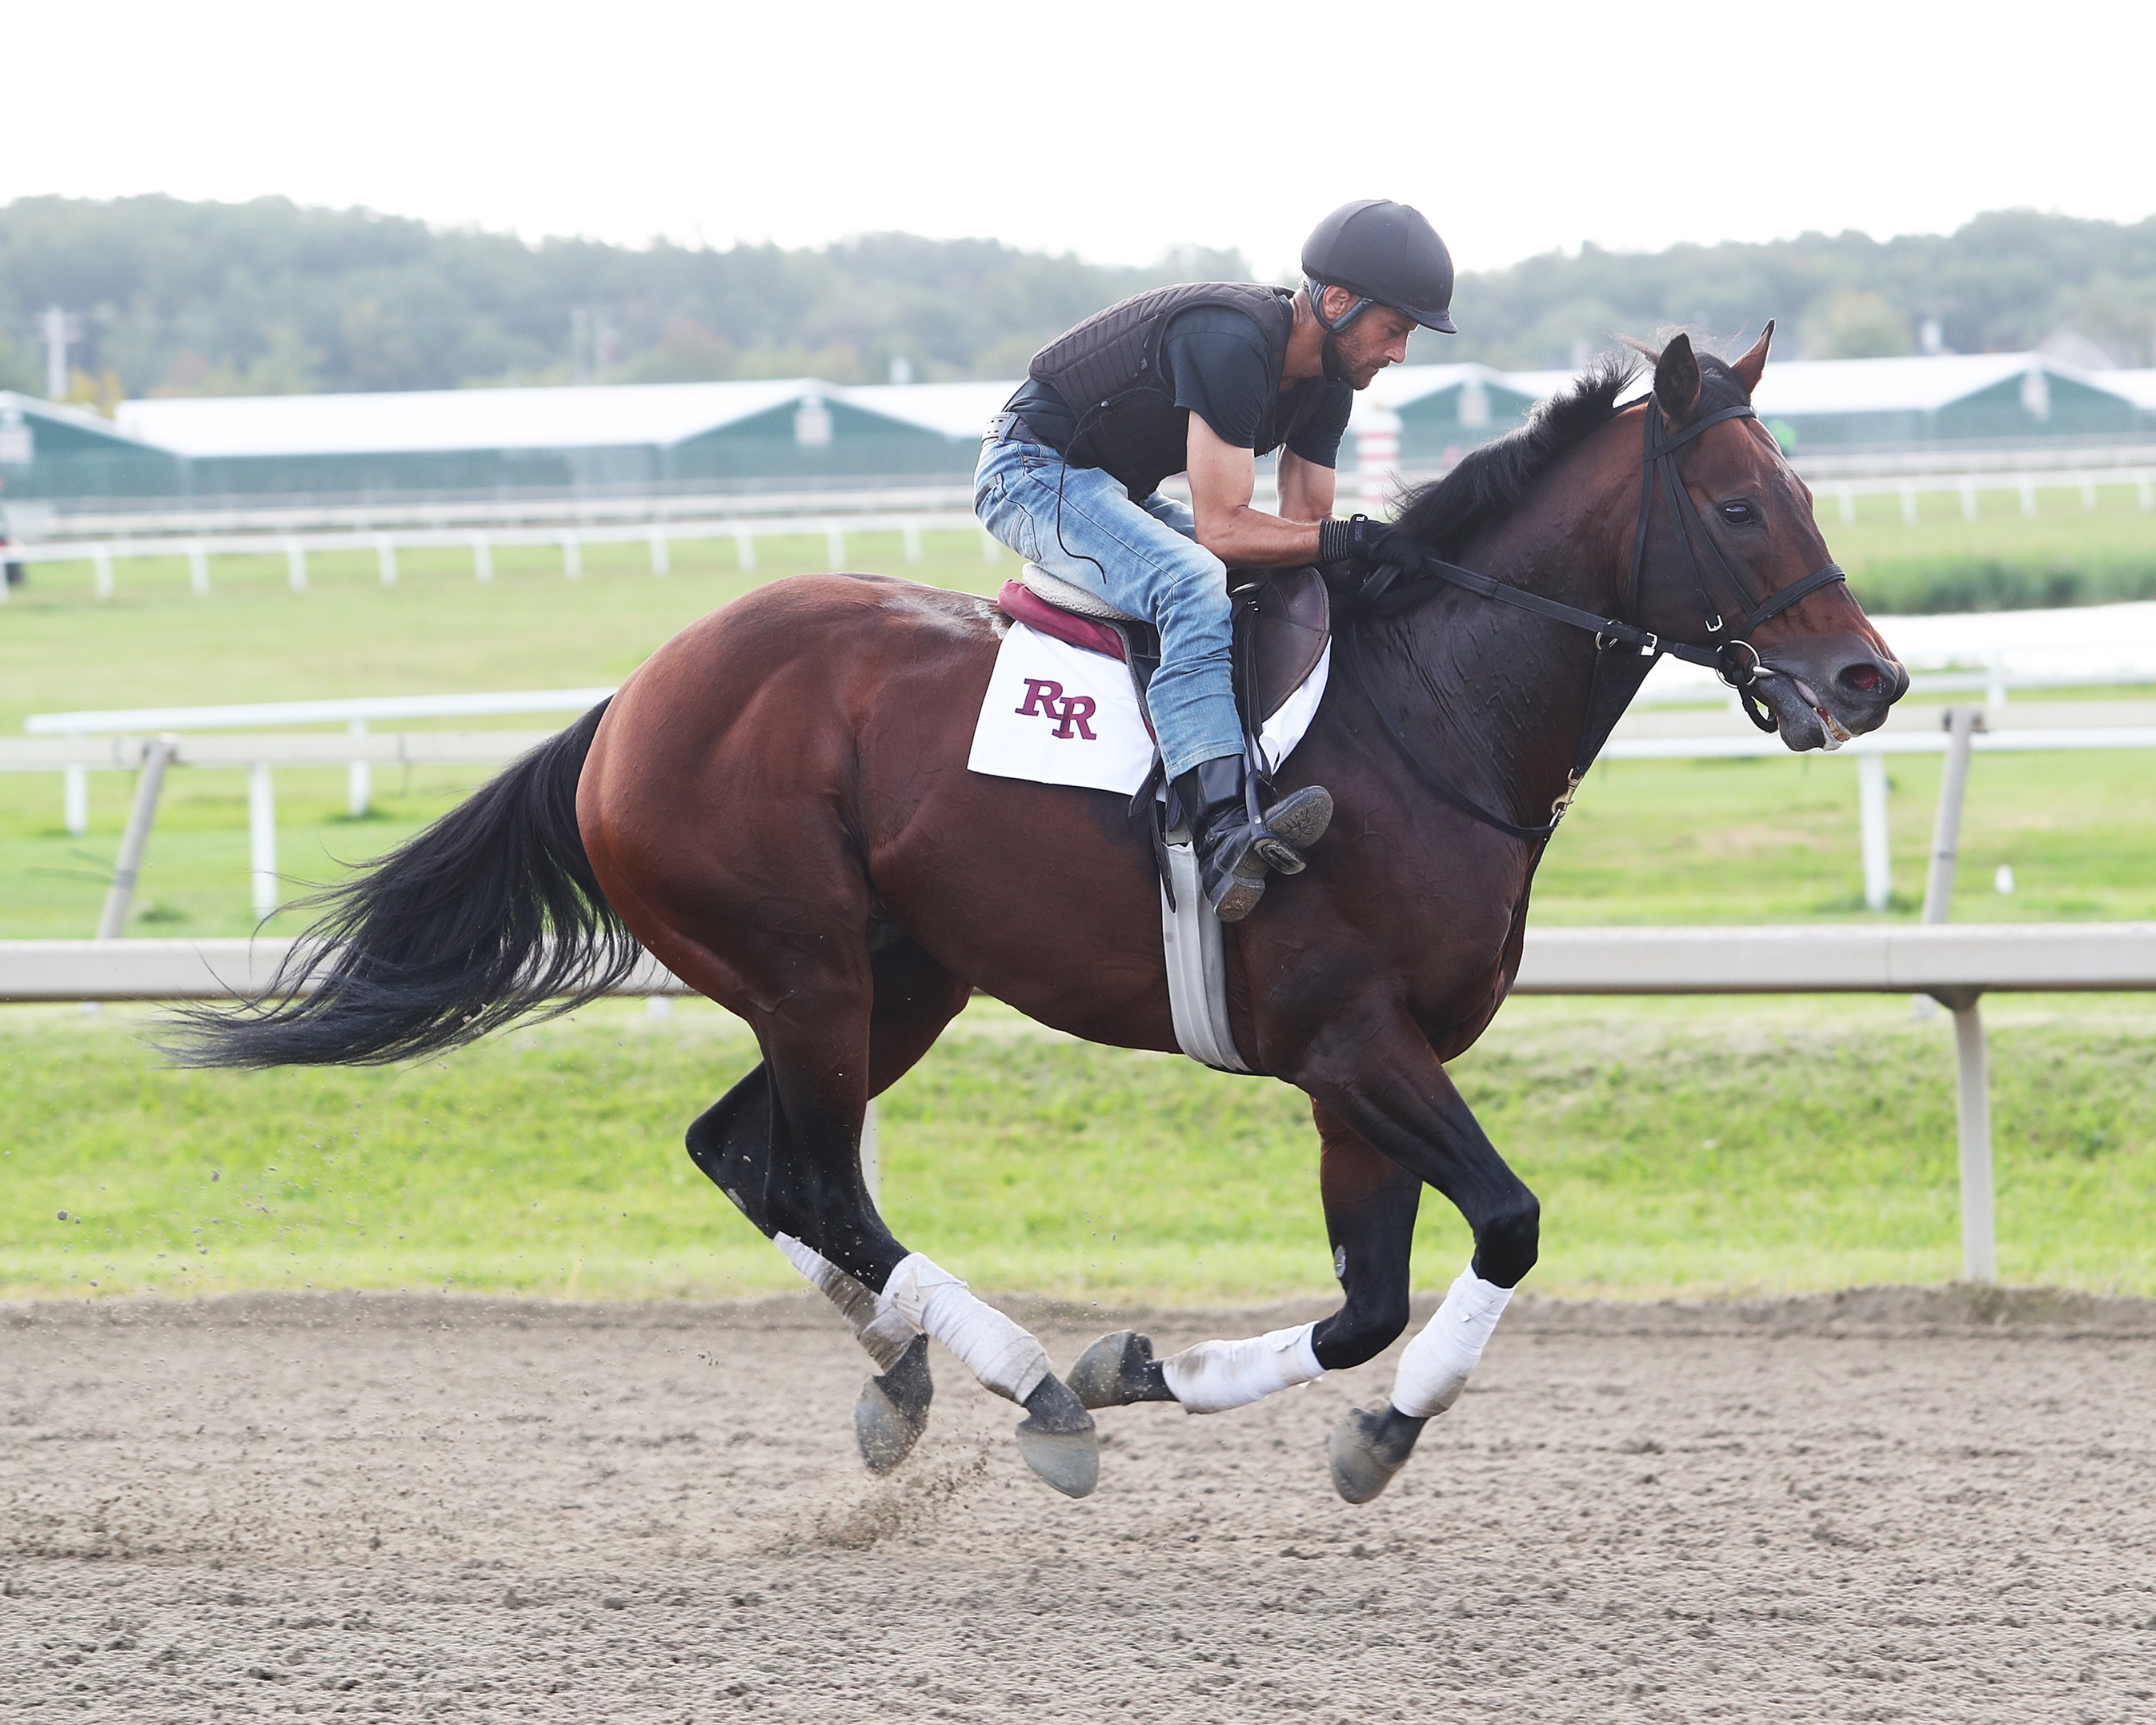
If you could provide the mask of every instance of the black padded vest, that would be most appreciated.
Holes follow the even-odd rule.
[[[1264,331],[1276,401],[1293,324],[1291,291],[1250,284],[1193,283],[1152,290],[1123,300],[1086,319],[1036,353],[1028,367],[1032,378],[1053,388],[1077,418],[1077,434],[1065,454],[1073,465],[1103,468],[1140,501],[1155,491],[1163,480],[1187,468],[1188,410],[1178,408],[1158,368],[1159,347],[1167,322],[1192,306],[1220,305],[1250,315]],[[1322,391],[1296,391],[1294,408],[1285,413],[1270,413],[1260,429],[1257,454],[1281,445]]]

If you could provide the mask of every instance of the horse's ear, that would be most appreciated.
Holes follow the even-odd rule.
[[[1763,373],[1775,326],[1774,320],[1768,319],[1757,342],[1747,353],[1732,363],[1731,371],[1743,382],[1748,396],[1756,391]]]
[[[1666,416],[1673,425],[1687,420],[1697,405],[1702,387],[1702,372],[1687,335],[1681,331],[1671,338],[1656,359],[1653,392]]]

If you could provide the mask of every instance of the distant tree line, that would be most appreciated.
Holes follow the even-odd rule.
[[[42,312],[55,305],[76,316],[69,393],[106,406],[122,396],[359,391],[571,382],[660,382],[811,374],[843,382],[1014,377],[1038,345],[1085,315],[1130,293],[1171,280],[1246,276],[1240,254],[1185,249],[1147,269],[1095,265],[983,240],[937,241],[884,233],[818,249],[628,247],[449,229],[366,212],[304,208],[275,198],[231,206],[149,196],[106,202],[36,197],[0,208],[0,386],[43,393]],[[1876,241],[1856,234],[1628,254],[1588,248],[1463,276],[1455,303],[1460,337],[1418,336],[1414,359],[1476,358],[1508,367],[1564,367],[1625,334],[1679,325],[1731,341],[1779,316],[1789,352],[1817,357],[2028,348],[2049,341],[2085,362],[2156,363],[2156,218],[2133,226],[2009,211],[1979,217],[1953,234]]]

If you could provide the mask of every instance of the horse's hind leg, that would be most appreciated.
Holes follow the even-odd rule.
[[[865,1464],[873,1474],[889,1472],[906,1460],[925,1430],[934,1388],[926,1340],[892,1305],[801,1241],[783,1234],[774,1241],[796,1269],[834,1304],[878,1368],[865,1381],[853,1411],[855,1441]],[[968,1000],[968,986],[910,942],[893,937],[875,949],[872,957],[875,991],[870,1024],[870,1093],[879,1096],[919,1060]]]
[[[901,1335],[932,1336],[959,1355],[984,1385],[1027,1409],[1018,1432],[1022,1454],[1034,1471],[1066,1495],[1086,1495],[1097,1480],[1097,1443],[1086,1409],[1052,1373],[1039,1342],[920,1253],[910,1253],[892,1237],[867,1195],[859,1166],[860,1133],[868,1098],[916,1060],[965,998],[961,986],[903,942],[873,963],[874,988],[793,988],[778,1010],[750,1016],[767,1060],[693,1126],[689,1135],[690,1155],[738,1207],[846,1310],[873,1356]],[[870,1430],[864,1450],[873,1465],[894,1466],[911,1445],[927,1404],[925,1358],[906,1358],[910,1339],[878,1380],[913,1433]],[[874,1296],[873,1313],[823,1266]]]
[[[1322,1142],[1321,1188],[1335,1275],[1343,1286],[1343,1304],[1328,1318],[1240,1341],[1203,1342],[1167,1360],[1153,1359],[1150,1338],[1129,1331],[1096,1342],[1070,1373],[1070,1384],[1091,1407],[1120,1405],[1142,1400],[1175,1400],[1191,1413],[1211,1413],[1242,1406],[1332,1370],[1360,1365],[1388,1347],[1407,1324],[1409,1254],[1422,1182],[1355,1137],[1341,1122],[1315,1108]]]
[[[927,1340],[890,1303],[799,1239],[780,1230],[773,1241],[798,1272],[831,1302],[877,1367],[857,1397],[854,1417],[856,1445],[870,1471],[882,1475],[905,1461],[926,1429],[933,1384],[927,1355]],[[716,1147],[722,1155],[727,1138],[742,1125],[727,1114],[742,1108],[768,1107],[769,1084],[767,1069],[760,1064],[727,1098],[697,1122],[690,1133],[690,1154],[700,1162]],[[743,1136],[756,1142],[752,1127]]]

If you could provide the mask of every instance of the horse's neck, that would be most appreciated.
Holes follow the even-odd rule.
[[[1486,799],[1484,806],[1528,824],[1547,819],[1549,804],[1563,790],[1581,733],[1595,649],[1588,632],[1455,589],[1403,619],[1402,643],[1414,669],[1409,724],[1422,732],[1434,759]],[[1616,615],[1623,567],[1611,498],[1568,485],[1554,473],[1534,501],[1465,547],[1456,561],[1486,575],[1599,614]]]

